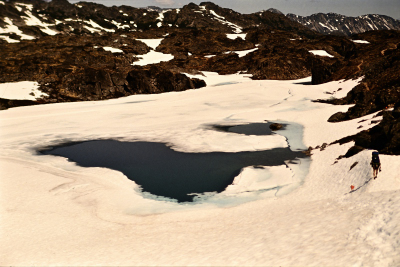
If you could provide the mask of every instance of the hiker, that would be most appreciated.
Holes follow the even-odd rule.
[[[376,178],[378,174],[378,170],[381,171],[381,165],[379,157],[379,153],[377,152],[372,152],[372,158],[371,163],[370,163],[373,169],[374,180]]]

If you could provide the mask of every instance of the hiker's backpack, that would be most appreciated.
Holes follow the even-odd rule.
[[[372,162],[378,164],[380,163],[379,154],[378,152],[372,152]]]
[[[372,156],[371,165],[373,168],[373,169],[377,169],[381,167],[380,166],[379,153],[377,152],[372,152]]]

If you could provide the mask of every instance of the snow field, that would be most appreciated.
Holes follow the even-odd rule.
[[[54,24],[48,24],[43,22],[32,14],[33,5],[29,4],[18,3],[15,7],[21,12],[24,11],[22,7],[26,8],[25,13],[26,16],[21,16],[22,19],[24,19],[26,25],[31,26],[37,26],[45,33],[50,35],[54,35],[58,33],[58,32],[49,28],[49,26],[54,26]],[[5,16],[4,21],[7,24],[5,28],[0,28],[0,33],[14,33],[17,35],[21,36],[21,39],[31,40],[36,38],[29,35],[24,34],[13,22],[10,18],[6,17]],[[12,39],[7,36],[0,36],[0,38],[4,39],[8,42],[18,42],[20,41]]]
[[[348,159],[335,160],[354,144],[331,145],[322,150],[312,149],[311,161],[306,159],[284,165],[262,169],[247,167],[223,193],[200,196],[196,203],[180,204],[140,192],[140,187],[119,172],[102,168],[82,168],[62,157],[38,155],[34,150],[64,142],[103,139],[165,142],[177,150],[186,152],[235,151],[251,151],[290,146],[293,150],[319,146],[372,127],[373,114],[355,120],[328,124],[327,119],[336,112],[347,110],[349,106],[336,106],[313,102],[314,99],[341,97],[358,84],[359,80],[340,81],[319,85],[305,85],[311,78],[294,81],[253,81],[244,75],[221,76],[208,72],[195,77],[204,79],[209,86],[200,89],[153,95],[138,95],[104,101],[54,104],[11,109],[0,112],[0,171],[0,215],[3,223],[0,230],[1,252],[0,265],[128,265],[144,266],[155,265],[186,266],[190,265],[235,266],[309,266],[314,265],[347,266],[395,266],[399,264],[400,180],[396,174],[400,172],[399,157],[381,155],[382,171],[376,180],[371,180],[370,151],[364,151]],[[249,136],[214,131],[208,126],[215,124],[243,124],[266,121],[289,123],[287,130],[270,136]],[[356,190],[350,194],[350,185],[354,185]],[[279,186],[284,186],[278,190],[267,190]]]
[[[7,83],[1,83],[0,86],[0,98],[8,99],[23,100],[36,100],[42,97],[47,96],[47,94],[42,92],[38,90],[39,86],[37,82],[25,81],[21,82]]]
[[[171,54],[166,54],[159,52],[153,51],[159,46],[163,39],[159,39],[137,39],[137,40],[145,43],[145,44],[153,49],[148,53],[137,57],[141,60],[132,63],[132,65],[137,65],[142,66],[152,64],[156,64],[165,61],[169,61],[173,59],[175,57]]]
[[[138,56],[138,58],[141,60],[132,63],[132,65],[136,65],[143,66],[151,64],[156,64],[165,61],[169,61],[173,59],[174,57],[173,55],[169,54],[164,54],[160,52],[157,52],[153,50],[148,53],[147,54]]]
[[[22,32],[18,27],[13,24],[12,20],[5,16],[4,21],[7,25],[6,24],[5,28],[0,28],[0,33],[14,33],[17,35],[21,36],[21,39],[24,40],[30,40],[35,39],[33,36],[27,35]],[[0,38],[2,38],[9,42],[20,42],[17,40],[12,39],[7,36],[0,36]]]

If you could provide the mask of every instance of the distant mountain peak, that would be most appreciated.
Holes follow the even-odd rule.
[[[331,12],[329,13],[318,13],[307,16],[301,16],[293,14],[287,14],[286,16],[292,20],[297,22],[307,27],[312,30],[325,34],[347,35],[348,36],[373,30],[400,30],[400,21],[394,19],[386,15],[370,14],[363,15],[356,17],[351,17]]]
[[[278,14],[284,15],[282,12],[277,9],[273,8],[269,8],[269,9],[265,11],[267,11]]]
[[[168,10],[172,10],[176,8],[163,8],[155,6],[148,6],[145,8],[143,8],[149,10],[147,11],[151,11],[162,12]]]
[[[260,28],[270,30],[287,30],[304,33],[308,31],[312,34],[311,30],[324,34],[347,35],[373,30],[400,30],[400,21],[383,15],[372,14],[355,17],[348,17],[334,13],[321,13],[305,16],[290,14],[285,15],[280,11],[274,8],[251,14],[242,14],[231,9],[221,7],[212,2],[206,1],[202,2],[198,5],[194,3],[190,3],[178,9],[149,6],[145,8],[137,8],[128,6],[108,7],[101,4],[89,2],[80,2],[72,4],[65,0],[11,0],[1,1],[0,10],[0,39],[15,41],[22,39],[29,39],[59,33],[84,33],[124,31],[138,31],[166,27],[178,28],[205,29],[227,33],[241,33],[253,28]],[[27,6],[32,8],[32,12],[27,10]]]

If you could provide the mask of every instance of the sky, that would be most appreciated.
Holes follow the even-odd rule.
[[[348,16],[358,16],[368,14],[376,14],[387,15],[396,19],[400,19],[400,0],[311,0],[213,0],[214,3],[225,8],[230,8],[241,13],[247,14],[271,8],[276,8],[285,14],[290,13],[305,16],[320,12],[325,13],[332,12]],[[202,0],[198,1],[194,0],[93,0],[88,2],[96,2],[107,6],[120,5],[126,5],[136,7],[156,6],[166,8],[179,8],[191,2],[198,4],[206,1]],[[79,2],[79,0],[69,0],[70,3],[74,3]]]

